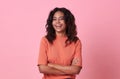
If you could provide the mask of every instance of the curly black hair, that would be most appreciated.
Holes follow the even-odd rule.
[[[63,7],[61,8],[56,7],[55,9],[54,7],[54,9],[50,11],[47,21],[46,26],[45,25],[46,29],[47,34],[46,37],[51,44],[53,43],[53,42],[56,38],[56,36],[55,31],[52,24],[54,14],[58,11],[60,11],[64,14],[64,18],[66,25],[66,33],[67,37],[68,37],[66,41],[65,40],[66,45],[73,43],[71,42],[75,42],[80,38],[77,37],[77,33],[76,28],[75,19],[74,15],[70,12],[71,11]]]

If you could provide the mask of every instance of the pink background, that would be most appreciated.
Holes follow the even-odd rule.
[[[45,35],[45,29],[44,25],[46,24],[46,20],[48,16],[50,10],[56,7],[65,7],[71,10],[73,14],[74,14],[76,19],[76,23],[78,27],[78,35],[80,38],[82,42],[83,46],[83,68],[81,72],[77,77],[77,79],[120,79],[120,4],[120,0],[1,0],[0,3],[0,79],[41,79],[42,74],[39,74],[37,67],[37,62],[39,47],[39,45],[41,37]]]

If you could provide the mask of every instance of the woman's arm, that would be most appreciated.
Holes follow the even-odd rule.
[[[45,65],[38,65],[38,66],[40,73],[48,74],[59,75],[65,75],[65,73],[59,70],[49,66]]]
[[[59,70],[65,73],[66,74],[79,74],[79,73],[82,68],[82,67],[74,65],[68,66],[64,66],[56,64],[53,64],[49,63],[48,66]]]

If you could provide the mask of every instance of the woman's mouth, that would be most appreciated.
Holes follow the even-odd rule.
[[[56,28],[61,28],[63,26],[61,25],[55,25]]]

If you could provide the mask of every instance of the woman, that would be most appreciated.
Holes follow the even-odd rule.
[[[73,79],[77,78],[74,76],[79,73],[82,67],[82,63],[81,48],[81,43],[79,39],[76,35],[77,35],[75,21],[75,19],[73,15],[68,9],[64,8],[54,8],[50,13],[48,17],[46,27],[47,35],[42,38],[41,41],[40,46],[40,50],[38,60],[38,66],[40,73],[42,73],[44,74],[43,79]]]

